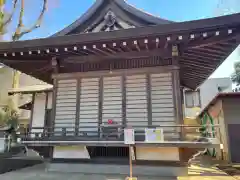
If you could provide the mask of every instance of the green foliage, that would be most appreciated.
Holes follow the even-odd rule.
[[[0,109],[0,125],[3,126],[7,126],[13,128],[15,131],[18,127],[18,118],[19,120],[18,112],[14,107],[13,101],[10,99],[8,103],[9,104]]]
[[[8,105],[4,106],[1,110],[0,108],[0,126],[6,131],[9,136],[11,140],[10,146],[8,145],[5,146],[9,148],[8,149],[16,144],[17,140],[17,136],[16,132],[18,128],[19,122],[19,118],[17,110],[14,108],[14,104],[12,100],[10,98]]]
[[[240,60],[238,63],[237,61],[234,65],[234,70],[236,71],[232,74],[231,78],[232,82],[238,84],[236,85],[240,85]]]

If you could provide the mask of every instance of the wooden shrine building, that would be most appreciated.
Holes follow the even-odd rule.
[[[23,143],[33,146],[46,146],[51,147],[50,155],[51,159],[85,159],[101,159],[101,162],[106,162],[109,156],[110,162],[115,162],[128,156],[128,151],[123,139],[123,128],[130,127],[135,129],[135,141],[134,150],[136,164],[143,162],[147,164],[152,161],[169,162],[182,162],[184,155],[184,148],[198,147],[203,148],[211,146],[211,142],[193,142],[185,141],[185,129],[179,125],[183,124],[182,103],[182,87],[195,89],[208,78],[239,44],[240,26],[240,14],[236,14],[214,18],[184,22],[174,22],[150,15],[133,7],[123,0],[97,0],[87,12],[69,26],[52,36],[47,38],[21,41],[0,43],[0,61],[9,66],[53,85],[52,102],[52,116],[48,126],[34,127],[30,125],[30,131],[23,139]],[[161,127],[164,135],[164,141],[160,143],[147,143],[144,134],[145,128],[154,128]],[[122,153],[116,155],[117,151]]]

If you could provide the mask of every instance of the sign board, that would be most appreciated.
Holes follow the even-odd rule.
[[[162,142],[164,141],[164,138],[163,129],[159,128],[146,128],[145,131],[145,141],[149,143],[153,143]]]
[[[130,129],[126,128],[125,130],[124,128],[124,144],[129,144],[127,145],[134,144],[135,144],[135,136],[134,129]]]

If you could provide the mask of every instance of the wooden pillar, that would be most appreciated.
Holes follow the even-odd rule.
[[[126,75],[123,75],[122,78],[121,82],[122,92],[122,123],[125,127],[127,123],[126,120],[127,122],[126,115]]]
[[[52,134],[54,130],[55,117],[56,111],[56,106],[57,90],[57,79],[53,79],[53,86],[52,101],[52,110],[51,121],[50,126],[51,126],[49,130]],[[53,72],[54,74],[58,74],[59,72],[59,64],[56,58],[57,57],[53,57],[51,62],[52,64]]]
[[[179,69],[180,71],[179,63],[179,50],[177,45],[173,45],[172,48],[172,64],[178,67],[179,67],[178,69],[174,69],[172,73],[173,77],[173,87],[175,107],[175,115],[177,124],[182,125],[184,124],[183,119],[182,99],[180,82],[180,78]],[[180,134],[182,140],[184,136],[183,132],[183,128],[181,128],[181,132]]]
[[[45,108],[44,121],[44,130],[47,125],[47,116],[48,102],[49,98],[48,97],[48,92],[45,92]]]
[[[75,123],[75,135],[78,135],[79,133],[79,127],[80,111],[80,102],[81,86],[81,79],[77,79],[76,99],[76,111],[75,118],[76,116]]]
[[[99,80],[99,90],[98,94],[99,93],[98,108],[98,128],[99,138],[101,135],[101,129],[100,127],[102,123],[102,113],[103,109],[102,111],[103,105],[103,87],[104,89],[103,84],[103,76],[101,76]]]
[[[184,124],[183,119],[183,114],[182,99],[180,81],[180,75],[179,58],[179,48],[177,45],[173,45],[172,48],[172,64],[179,68],[175,69],[172,71],[173,79],[173,87],[174,97],[175,111],[175,115],[176,121],[178,125],[182,125]],[[184,150],[183,148],[179,148],[179,158],[182,163],[184,160]],[[177,128],[179,132],[180,129],[180,140],[183,140],[185,136],[183,127],[179,128]]]
[[[151,81],[151,76],[148,72],[147,77],[147,90],[146,88],[147,94],[147,104],[148,120],[148,126],[151,126],[152,124],[152,91],[151,86],[152,88]]]
[[[32,129],[33,118],[34,108],[35,99],[36,93],[33,93],[32,96],[32,104],[30,118],[29,126],[28,131],[30,133]]]

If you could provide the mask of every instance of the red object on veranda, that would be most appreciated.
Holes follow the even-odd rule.
[[[113,120],[111,119],[109,119],[108,122],[108,124],[113,124]]]

